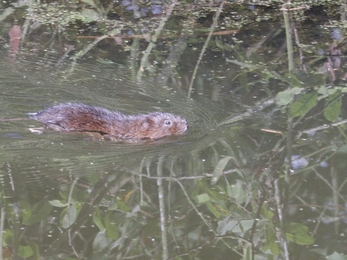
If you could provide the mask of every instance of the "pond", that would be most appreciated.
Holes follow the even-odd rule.
[[[346,98],[345,31],[346,11],[344,2],[307,4],[297,2],[284,4],[279,1],[260,1],[232,3],[224,1],[208,2],[144,2],[83,0],[79,2],[60,1],[2,2],[0,19],[1,43],[0,78],[0,170],[0,259],[346,259],[347,202],[346,197]],[[29,115],[55,105],[68,102],[100,107],[130,115],[145,114],[157,111],[179,115],[188,121],[188,132],[153,140],[119,141],[97,138],[87,133],[55,131],[34,120],[28,119]]]

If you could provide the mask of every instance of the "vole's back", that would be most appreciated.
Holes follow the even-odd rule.
[[[98,132],[102,134],[109,135],[117,139],[157,139],[166,136],[181,134],[187,130],[187,121],[179,116],[167,113],[160,112],[156,112],[148,114],[131,115],[127,115],[114,111],[110,111],[106,109],[97,107],[93,107],[82,104],[68,103],[64,103],[39,112],[30,117],[45,124],[50,128],[59,131]]]

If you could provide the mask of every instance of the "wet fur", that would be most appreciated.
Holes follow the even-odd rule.
[[[167,113],[159,112],[155,112],[147,114],[131,115],[126,115],[119,112],[113,111],[98,107],[93,107],[82,104],[68,103],[64,103],[39,112],[30,116],[30,118],[41,122],[51,129],[58,131],[96,132],[114,139],[132,140],[151,139],[158,139],[167,136],[183,134],[187,129],[187,121],[179,116]]]

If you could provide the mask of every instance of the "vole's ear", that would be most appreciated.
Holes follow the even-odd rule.
[[[142,121],[141,126],[142,129],[148,129],[150,125],[151,125],[153,121],[150,117],[146,116],[146,118]]]

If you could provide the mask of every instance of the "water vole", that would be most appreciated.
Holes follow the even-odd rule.
[[[63,103],[49,108],[31,115],[30,118],[43,123],[48,127],[56,131],[97,132],[110,139],[125,140],[158,139],[167,136],[183,134],[187,130],[188,124],[186,120],[179,116],[168,113],[159,112],[155,112],[147,114],[128,115],[115,111],[111,111],[103,108],[90,106],[82,104],[70,103]]]

